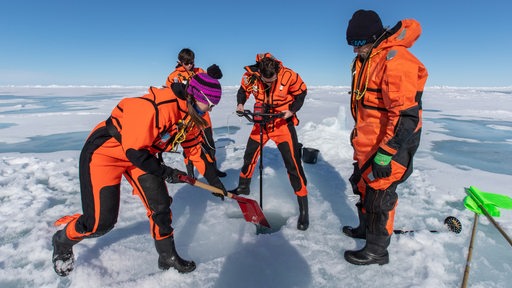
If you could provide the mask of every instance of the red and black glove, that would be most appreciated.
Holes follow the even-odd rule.
[[[176,183],[185,183],[179,179],[179,175],[182,175],[187,176],[187,173],[180,170],[169,167],[166,166],[165,169],[164,175],[163,179],[164,178],[166,182],[175,184]]]

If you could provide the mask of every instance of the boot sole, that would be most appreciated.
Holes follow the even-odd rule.
[[[189,267],[185,269],[179,269],[174,265],[161,264],[161,263],[158,264],[158,268],[161,270],[169,270],[171,267],[180,273],[184,274],[185,273],[189,273],[195,270],[196,269],[196,265],[193,261],[190,266],[191,267]]]
[[[52,238],[52,245],[53,249],[52,258],[53,267],[56,274],[62,277],[66,277],[67,276],[74,270],[74,255],[72,251],[72,249],[69,253],[61,255],[54,252],[57,250],[56,238],[56,234],[54,234]]]
[[[389,263],[389,257],[388,257],[381,259],[369,258],[371,259],[362,259],[362,260],[355,258],[350,254],[347,254],[347,252],[345,252],[344,257],[346,261],[352,264],[357,265],[369,265],[373,264],[384,265]]]
[[[389,260],[381,260],[377,261],[373,260],[371,262],[367,261],[363,262],[349,258],[345,258],[346,261],[352,264],[360,266],[367,265],[377,264],[380,265],[384,265],[389,263]]]

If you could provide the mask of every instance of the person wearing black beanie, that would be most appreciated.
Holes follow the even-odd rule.
[[[359,218],[359,227],[345,226],[341,229],[348,237],[366,239],[366,245],[360,250],[345,251],[344,256],[345,260],[356,265],[385,264],[389,262],[388,248],[393,230],[394,216],[398,200],[397,186],[406,180],[412,172],[413,157],[419,145],[422,123],[422,94],[428,75],[426,68],[408,49],[412,46],[421,34],[421,26],[416,20],[408,19],[400,21],[391,29],[385,29],[378,14],[370,10],[357,10],[348,23],[346,38],[349,45],[353,46],[356,56],[352,64],[351,109],[355,124],[351,137],[351,142],[354,152],[353,173],[349,179],[354,194],[361,197],[356,205]]]
[[[348,25],[346,35],[347,41],[349,45],[354,46],[362,46],[366,44],[373,43],[382,35],[385,31],[380,18],[378,14],[371,10],[357,10],[353,15]]]

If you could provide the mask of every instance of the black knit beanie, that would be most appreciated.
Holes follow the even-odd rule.
[[[346,36],[348,44],[352,46],[362,46],[369,43],[374,43],[378,38],[385,30],[380,19],[379,15],[375,12],[371,10],[357,10],[353,15],[347,27]]]

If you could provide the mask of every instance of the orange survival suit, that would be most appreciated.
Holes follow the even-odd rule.
[[[68,224],[65,229],[68,238],[75,241],[88,237],[101,236],[113,228],[117,220],[120,200],[120,184],[123,174],[133,188],[133,193],[139,196],[147,210],[152,238],[158,240],[173,236],[171,205],[172,199],[169,195],[164,179],[167,168],[157,156],[158,153],[170,151],[179,144],[183,147],[184,152],[210,184],[225,190],[216,174],[211,157],[200,148],[203,138],[202,130],[192,124],[188,110],[184,85],[178,83],[170,88],[149,88],[149,93],[141,97],[122,99],[112,111],[111,117],[97,125],[89,136],[81,152],[79,166],[83,214],[62,217],[56,224]]]
[[[276,59],[269,53],[263,53],[256,56],[256,64],[244,67],[246,71],[242,77],[241,84],[237,94],[237,104],[244,104],[252,94],[256,103],[263,103],[266,110],[265,113],[279,113],[288,109],[295,114],[288,119],[278,118],[273,118],[270,122],[263,124],[255,123],[252,129],[246,148],[244,158],[244,163],[240,175],[240,181],[241,183],[252,177],[255,167],[260,155],[260,125],[264,125],[263,142],[263,147],[270,139],[275,142],[283,158],[292,187],[297,196],[307,196],[307,181],[303,169],[301,161],[301,146],[298,141],[295,127],[299,122],[295,112],[299,111],[302,106],[307,93],[307,89],[306,85],[298,74],[292,70],[282,65],[282,62]],[[260,79],[258,64],[264,57],[269,57],[275,60],[279,66],[277,73],[277,78],[270,87],[264,84]]]
[[[187,84],[188,80],[193,76],[196,74],[201,73],[206,73],[202,68],[198,67],[194,67],[191,71],[187,71],[185,67],[181,65],[177,65],[176,69],[170,73],[166,80],[166,82],[165,86],[169,88],[172,83],[182,83]]]
[[[171,87],[171,83],[179,83],[188,84],[189,79],[193,76],[199,73],[207,73],[203,69],[199,67],[194,67],[188,72],[185,67],[179,64],[178,63],[175,70],[170,73],[166,80],[165,87]],[[204,128],[204,143],[203,147],[214,161],[214,165],[217,170],[217,164],[215,155],[216,149],[214,140],[213,135],[213,131],[211,119],[209,110],[202,117],[208,122],[208,127]],[[193,163],[187,159],[185,159],[187,170],[189,176],[195,177],[193,169]],[[220,175],[226,176],[225,173],[219,171],[216,173],[221,173]]]
[[[396,191],[397,185],[406,180],[412,172],[413,157],[419,145],[422,123],[422,110],[421,99],[428,74],[424,65],[408,50],[421,34],[421,26],[416,20],[409,19],[401,21],[394,27],[388,31],[383,40],[376,42],[368,58],[355,57],[352,68],[351,109],[355,124],[351,137],[351,141],[354,151],[354,172],[350,179],[354,193],[361,196],[361,201],[357,204],[360,215],[366,213],[367,233],[383,236],[390,236],[393,230],[394,213],[398,198]],[[372,161],[379,149],[392,156],[391,165],[391,176],[384,178],[374,179],[372,172]]]

